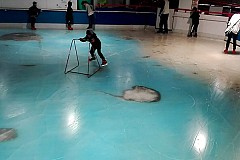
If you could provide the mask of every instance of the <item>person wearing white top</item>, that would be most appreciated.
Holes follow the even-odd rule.
[[[228,50],[231,39],[232,37],[233,39],[233,49],[232,53],[235,54],[236,54],[236,42],[240,28],[240,14],[234,14],[229,21],[227,27],[225,31],[225,33],[228,37],[226,44],[226,47],[224,51],[225,54],[228,54]]]
[[[159,14],[160,18],[159,31],[156,33],[166,33],[167,35],[168,31],[168,25],[169,9],[169,0],[164,0],[160,2],[160,12]]]
[[[92,29],[94,22],[94,13],[92,5],[91,5],[86,1],[82,1],[82,3],[81,4],[85,6],[86,9],[89,22],[89,24],[87,28],[88,29]]]

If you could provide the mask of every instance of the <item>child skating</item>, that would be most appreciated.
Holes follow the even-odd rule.
[[[91,43],[91,47],[90,52],[91,58],[90,56],[89,61],[95,60],[96,58],[94,52],[95,54],[95,50],[97,50],[99,56],[102,60],[102,62],[101,66],[106,66],[108,63],[104,56],[103,55],[101,51],[101,42],[99,38],[97,36],[93,31],[94,30],[87,30],[86,32],[86,36],[83,38],[78,39],[82,42],[86,42],[87,41]]]

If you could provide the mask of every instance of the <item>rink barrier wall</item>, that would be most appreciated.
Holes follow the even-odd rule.
[[[97,26],[97,24],[106,25],[142,25],[155,26],[156,17],[156,13],[152,12],[144,12],[124,11],[96,11],[95,14],[95,22]],[[28,21],[28,15],[27,10],[1,9],[0,10],[0,26],[2,22],[3,24],[9,23],[27,23]],[[61,24],[65,24],[65,17],[66,11],[60,10],[42,10],[42,11],[37,19],[37,23],[42,23]],[[74,11],[74,24],[87,24],[88,22],[88,18],[86,12],[87,11]]]
[[[95,18],[96,16],[96,28],[119,29],[141,29],[147,27],[153,29],[157,27],[156,19],[159,18],[156,13],[152,12],[121,11],[96,11]],[[228,17],[212,15],[201,14],[199,27],[197,35],[217,39],[222,39],[225,37],[224,32],[228,21]],[[21,9],[23,10],[15,9],[0,9],[0,28],[26,28],[28,20],[27,9]],[[65,29],[65,10],[43,10],[39,16],[36,24],[38,28]],[[175,32],[182,33],[187,35],[189,27],[188,21],[190,14],[185,11],[180,11],[176,12],[171,8],[169,18],[169,29]],[[88,23],[88,19],[85,11],[79,10],[74,12],[74,29],[85,29]]]

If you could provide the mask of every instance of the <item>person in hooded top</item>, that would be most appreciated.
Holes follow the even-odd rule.
[[[33,30],[37,30],[36,29],[35,27],[36,19],[38,16],[41,10],[37,8],[37,2],[34,1],[32,6],[29,8],[28,12],[31,25],[31,29]]]
[[[70,1],[69,0],[66,14],[66,25],[68,29],[69,30],[73,30],[72,26],[73,24],[73,15],[72,2]]]
[[[240,14],[238,13],[239,14],[234,14],[230,19],[228,23],[227,27],[225,31],[225,35],[227,33],[226,37],[227,36],[228,37],[226,43],[226,47],[224,51],[225,54],[228,54],[228,50],[230,43],[230,42],[233,37],[233,49],[232,53],[235,54],[236,54],[236,42],[240,28]]]
[[[159,31],[158,29],[157,33],[163,33],[167,34],[168,32],[168,25],[169,9],[169,0],[161,0],[160,3],[159,7],[160,9],[159,16],[160,16]]]
[[[91,46],[90,52],[91,58],[89,58],[89,61],[95,60],[96,58],[94,52],[95,54],[95,50],[97,50],[99,56],[102,60],[102,62],[101,66],[106,66],[108,63],[104,56],[103,55],[101,51],[101,42],[99,38],[97,36],[93,31],[94,30],[88,29],[86,32],[86,36],[83,38],[78,39],[82,42],[86,42],[86,41],[90,42]]]
[[[88,29],[92,29],[93,28],[94,20],[95,20],[94,15],[93,6],[91,5],[86,1],[82,1],[81,5],[82,3],[83,7],[84,5],[86,9],[89,22],[89,24],[87,28]]]

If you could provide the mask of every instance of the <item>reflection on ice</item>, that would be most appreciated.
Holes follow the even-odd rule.
[[[206,135],[202,134],[204,133],[199,132],[194,141],[194,145],[193,145],[195,150],[200,154],[200,153],[204,152],[205,149],[207,144],[207,139]]]
[[[76,115],[78,114],[74,112],[70,112],[67,116],[68,116],[67,119],[67,125],[69,134],[73,135],[78,132],[78,131],[80,127],[80,120],[79,115]]]
[[[220,81],[222,80],[216,78],[214,82],[213,83],[213,88],[212,95],[213,93],[212,97],[213,96],[219,100],[223,99],[224,92],[223,90],[227,88],[227,84],[223,81]]]

